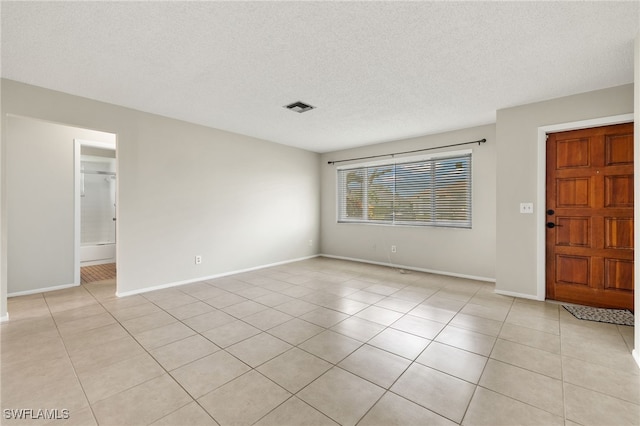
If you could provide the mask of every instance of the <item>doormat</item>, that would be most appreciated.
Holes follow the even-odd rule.
[[[633,313],[627,310],[597,308],[584,306],[564,305],[562,306],[575,317],[579,319],[627,326],[634,326],[634,317]]]

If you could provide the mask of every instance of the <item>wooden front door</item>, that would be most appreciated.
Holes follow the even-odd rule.
[[[633,309],[634,272],[633,255],[634,234],[633,229],[634,184],[633,167],[633,123],[549,134],[547,139],[546,226],[546,298],[592,306]]]

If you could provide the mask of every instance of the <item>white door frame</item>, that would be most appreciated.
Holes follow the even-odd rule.
[[[102,142],[79,139],[74,139],[74,195],[75,193],[74,213],[74,285],[81,285],[80,262],[81,230],[81,147],[86,146],[116,151],[116,142]],[[117,254],[117,237],[116,239],[116,256]],[[116,208],[119,205],[116,199]],[[117,158],[116,160],[116,173],[117,171]],[[117,198],[117,190],[116,195]]]
[[[546,229],[545,225],[546,221],[546,137],[547,133],[559,132],[580,129],[605,126],[631,122],[634,122],[634,113],[599,118],[544,126],[538,127],[538,147],[537,158],[538,162],[537,181],[537,208],[536,212],[537,218],[536,222],[537,230],[537,292],[536,299],[544,301],[546,297]],[[640,141],[635,141],[634,148],[637,146]]]

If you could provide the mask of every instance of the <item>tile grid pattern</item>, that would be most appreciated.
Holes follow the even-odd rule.
[[[415,272],[406,275],[389,268],[323,258],[314,259],[120,299],[114,297],[115,283],[103,282],[66,290],[9,299],[10,322],[2,325],[2,408],[67,408],[77,424],[305,424],[377,425],[381,424],[637,424],[640,417],[640,374],[630,354],[634,328],[578,321],[556,304],[515,299],[494,294],[492,284]]]

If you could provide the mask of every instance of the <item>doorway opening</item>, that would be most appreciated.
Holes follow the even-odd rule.
[[[77,284],[84,284],[104,281],[114,284],[116,279],[117,215],[117,172],[115,134],[113,142],[101,142],[78,139],[74,140],[75,146],[76,214],[76,264],[75,271]]]

